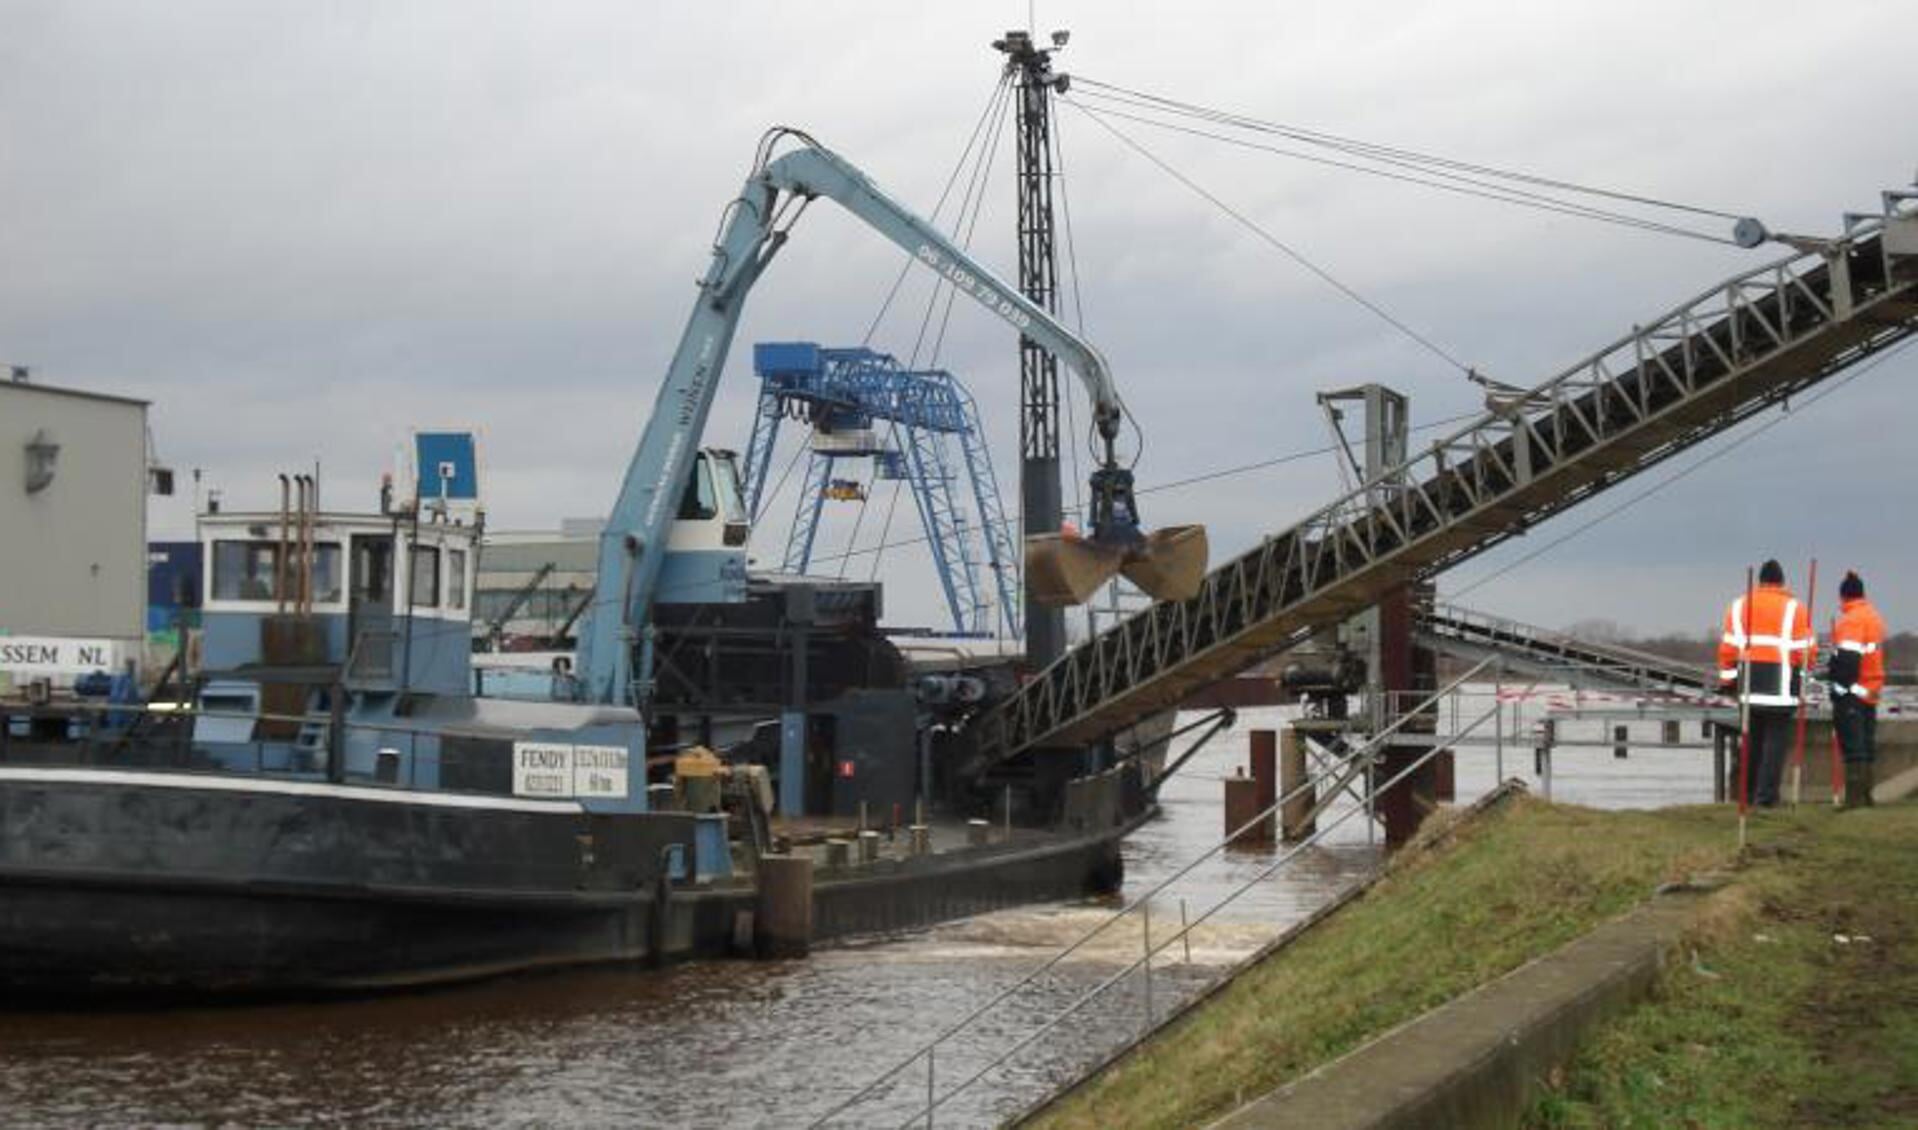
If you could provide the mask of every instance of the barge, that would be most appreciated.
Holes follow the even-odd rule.
[[[50,695],[0,697],[0,1000],[47,1003],[302,994],[420,986],[544,967],[606,962],[646,963],[753,953],[764,856],[812,858],[810,940],[820,942],[909,929],[1018,903],[1078,897],[1117,889],[1121,838],[1152,813],[1143,757],[1055,781],[957,783],[944,774],[955,721],[1008,677],[991,669],[917,666],[873,630],[876,589],[864,605],[843,587],[815,605],[804,760],[791,762],[737,665],[721,669],[734,705],[662,693],[650,724],[631,706],[478,695],[467,597],[482,530],[448,510],[339,513],[310,508],[201,515],[200,628],[148,702],[87,703]],[[797,582],[752,579],[759,610],[733,610],[732,620],[780,616]],[[691,754],[686,736],[724,738],[718,755]],[[844,849],[859,840],[863,811],[874,858]],[[900,813],[930,811],[917,835]],[[565,690],[563,669],[533,685]],[[663,651],[690,646],[666,633]]]

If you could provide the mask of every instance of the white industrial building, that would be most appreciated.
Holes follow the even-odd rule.
[[[546,647],[572,637],[596,583],[599,537],[604,519],[566,519],[557,531],[488,531],[479,562],[473,620],[475,637],[485,646],[514,646],[514,640]]]
[[[145,633],[147,589],[146,508],[150,472],[146,401],[38,384],[16,369],[10,376],[0,371],[0,687],[46,676],[63,685],[80,673],[111,669],[126,658],[138,658]]]

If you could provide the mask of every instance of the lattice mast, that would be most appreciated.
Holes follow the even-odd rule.
[[[1060,310],[1053,204],[1052,94],[1065,88],[1067,77],[1053,73],[1050,55],[1066,43],[1066,32],[1052,32],[1053,49],[1036,48],[1030,31],[1011,31],[992,45],[1006,57],[1005,65],[1015,80],[1018,282],[1024,296],[1056,317]],[[1047,349],[1021,336],[1020,487],[1025,535],[1058,533],[1063,517],[1060,457],[1060,392],[1057,360]],[[1024,595],[1025,652],[1030,664],[1042,668],[1062,654],[1065,644],[1064,609],[1035,602],[1029,588]]]

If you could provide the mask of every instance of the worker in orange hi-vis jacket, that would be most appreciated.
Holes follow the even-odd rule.
[[[1834,725],[1845,762],[1845,809],[1870,805],[1875,747],[1876,710],[1885,682],[1883,647],[1885,635],[1884,623],[1877,609],[1866,599],[1864,583],[1855,572],[1848,572],[1839,586],[1841,609],[1832,631],[1833,648],[1826,673],[1831,686]]]
[[[1775,559],[1766,561],[1759,571],[1757,586],[1748,596],[1738,596],[1725,611],[1718,654],[1719,682],[1727,694],[1738,690],[1744,672],[1743,701],[1749,709],[1747,800],[1765,808],[1777,805],[1783,768],[1787,757],[1794,715],[1815,650],[1807,611],[1785,585],[1783,569]]]

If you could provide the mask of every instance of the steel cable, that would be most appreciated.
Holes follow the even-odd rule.
[[[1103,115],[1076,101],[1065,102],[1110,133],[1124,144],[1251,232],[1257,237],[1396,330],[1401,334],[1467,376],[1479,376],[1479,370],[1465,363],[1391,313],[1378,303],[1367,297],[1218,197],[1181,171],[1105,120]]]
[[[1400,147],[1390,146],[1217,109],[1074,74],[1074,83],[1112,92],[1177,112],[1244,129],[1273,134],[1358,155],[1487,176],[1650,207],[1733,220],[1744,218],[1739,213],[1667,200],[1643,194],[1613,190],[1535,174],[1474,163]]]

